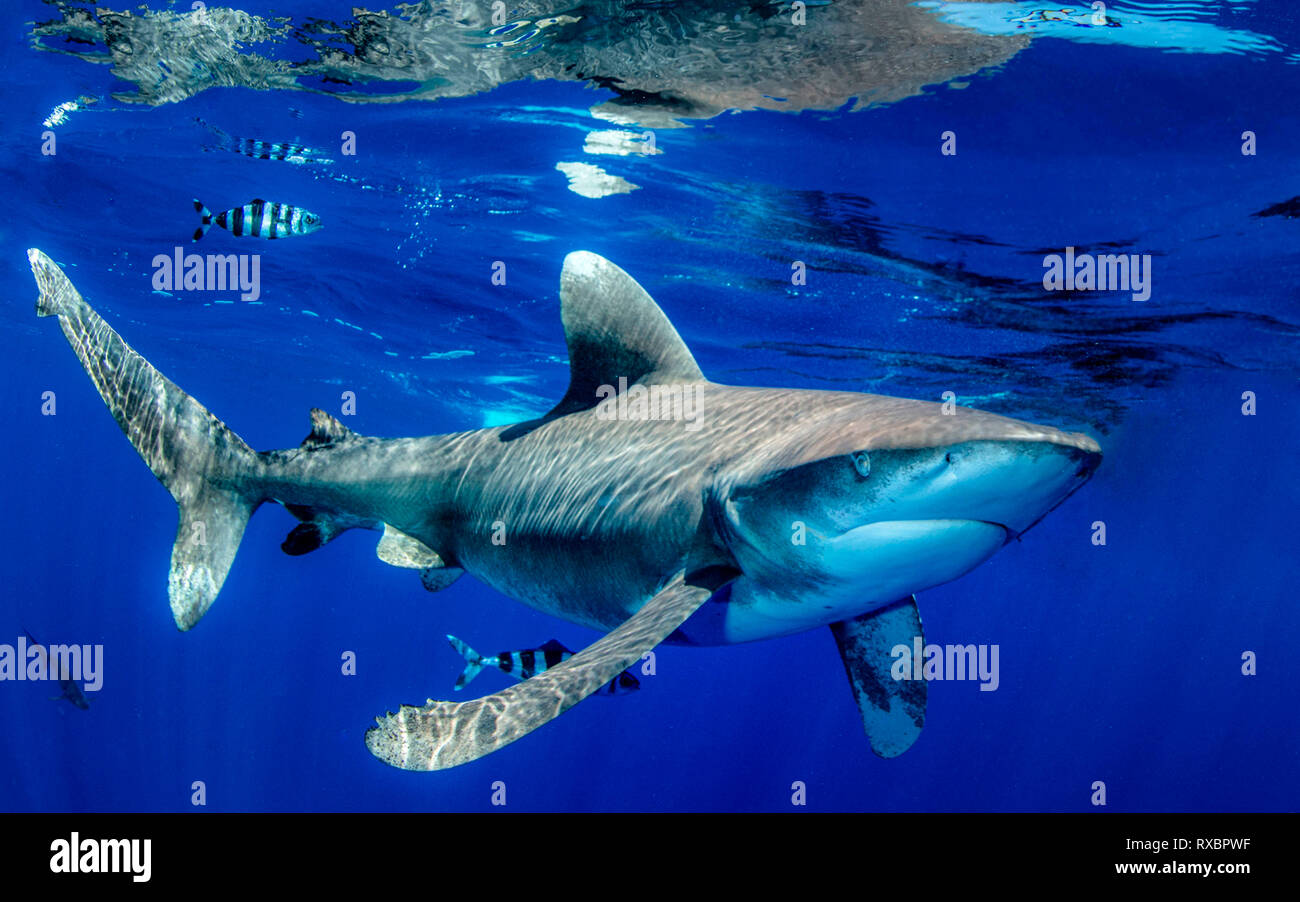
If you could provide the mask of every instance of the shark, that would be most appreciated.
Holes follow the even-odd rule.
[[[1090,479],[1102,458],[1094,438],[949,403],[841,391],[733,386],[708,381],[666,314],[628,273],[598,254],[576,250],[563,260],[559,296],[570,370],[568,390],[549,412],[521,423],[432,436],[384,438],[357,434],[320,408],[311,410],[311,431],[297,447],[258,452],[138,354],[87,304],[58,265],[37,248],[27,251],[39,291],[37,315],[54,317],[121,430],[179,506],[179,522],[167,592],[175,625],[184,632],[198,624],[218,596],[252,512],[267,501],[281,504],[300,521],[281,545],[288,554],[313,553],[347,529],[374,529],[380,561],[417,572],[426,590],[443,591],[465,573],[534,608],[605,635],[548,671],[497,693],[461,702],[433,700],[387,712],[364,733],[369,752],[388,765],[414,771],[440,770],[473,761],[525,736],[608,684],[661,644],[729,645],[825,628],[832,634],[872,752],[895,758],[916,742],[925,721],[926,683],[893,678],[891,649],[924,636],[916,594],[957,579],[1021,536]],[[693,419],[637,415],[647,394],[667,398],[688,392],[695,402]]]

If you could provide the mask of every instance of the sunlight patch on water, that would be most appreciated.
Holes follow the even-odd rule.
[[[612,155],[621,156],[638,155],[645,156],[662,154],[664,152],[655,145],[653,133],[648,131],[640,133],[623,130],[596,130],[587,134],[583,149],[584,153],[595,155]]]
[[[641,187],[619,176],[611,174],[596,165],[579,162],[560,162],[554,167],[568,178],[568,186],[570,190],[582,196],[595,199],[617,194],[629,193]]]
[[[1053,9],[1036,2],[1009,2],[981,3],[926,0],[916,5],[938,14],[943,21],[991,35],[1031,34],[1036,37],[1051,37],[1087,43],[1105,43],[1176,52],[1214,54],[1227,53],[1259,55],[1284,50],[1283,46],[1270,36],[1223,26],[1215,22],[1224,4],[1205,0],[1183,0],[1177,3],[1106,4],[1104,11],[1090,9],[1090,3]]]
[[[482,427],[487,428],[512,424],[526,421],[537,416],[537,411],[516,407],[500,407],[490,409],[483,412]]]

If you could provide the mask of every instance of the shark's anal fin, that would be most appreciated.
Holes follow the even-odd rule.
[[[918,737],[924,724],[927,690],[926,680],[894,680],[892,670],[895,660],[890,651],[899,644],[912,648],[914,638],[923,636],[920,616],[914,596],[885,608],[868,613],[852,620],[834,623],[830,626],[840,653],[873,752],[883,758],[896,757],[908,749]]]
[[[586,649],[544,673],[495,694],[463,703],[429,701],[423,706],[402,706],[398,712],[376,720],[377,725],[366,732],[366,745],[377,758],[399,768],[420,771],[444,769],[475,760],[518,739],[557,716],[609,682],[661,642],[710,597],[717,584],[693,585],[681,573],[622,625]]]

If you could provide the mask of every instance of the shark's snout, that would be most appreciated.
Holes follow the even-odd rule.
[[[1056,458],[1055,464],[1061,469],[1061,475],[1058,479],[1047,475],[1041,488],[1041,496],[1035,501],[1043,509],[1027,524],[1009,529],[1008,539],[1017,538],[1037,523],[1089,480],[1101,463],[1103,455],[1095,442],[1090,439],[1092,447],[1054,445],[1048,453]],[[1034,502],[1025,506],[1024,516],[1031,515]]]
[[[1006,530],[1008,540],[1024,533],[1086,482],[1099,465],[1102,456],[1094,441],[1081,442],[1071,435],[1069,442],[1012,440],[1008,441],[984,440],[963,443],[915,457],[895,485],[898,500],[890,519],[961,519],[996,524]]]
[[[1080,464],[1075,476],[1083,480],[1090,478],[1092,474],[1100,465],[1103,456],[1100,450],[1092,451],[1084,451],[1077,448],[1074,459]]]

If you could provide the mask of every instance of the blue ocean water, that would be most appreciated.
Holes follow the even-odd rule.
[[[0,137],[7,215],[0,217],[6,489],[0,639],[103,645],[103,685],[82,712],[40,684],[0,681],[0,811],[486,811],[501,780],[511,811],[787,811],[799,781],[811,811],[1089,811],[1101,780],[1109,811],[1293,811],[1300,805],[1295,517],[1300,361],[1300,182],[1297,178],[1300,26],[1283,3],[1111,4],[1115,25],[1050,21],[1035,4],[834,3],[806,9],[817,48],[791,52],[784,5],[598,3],[506,10],[528,37],[504,49],[468,6],[419,3],[382,17],[323,0],[230,11],[158,4],[117,21],[83,3],[22,0],[6,7]],[[341,413],[344,393],[355,393],[349,428],[372,436],[424,435],[525,420],[549,409],[568,383],[557,287],[564,254],[586,248],[619,263],[655,297],[716,382],[863,391],[960,403],[1096,436],[1106,456],[1094,479],[1025,536],[964,577],[918,596],[929,642],[999,646],[1000,686],[935,681],[920,741],[897,760],[871,755],[829,630],[722,648],[662,647],[636,695],[589,699],[539,731],[479,761],[432,775],[396,771],[371,757],[361,737],[376,715],[450,692],[463,663],[442,637],[451,632],[483,651],[536,646],[553,637],[577,650],[600,635],[539,613],[466,578],[437,595],[374,557],[375,534],[355,529],[307,557],[287,558],[278,546],[296,520],[272,505],[254,516],[218,603],[192,632],[177,632],[166,603],[176,506],[123,439],[52,320],[36,320],[26,248],[42,248],[129,343],[257,449],[294,447],[307,432],[310,407]],[[1044,257],[1065,250],[1152,255],[1151,294],[1043,290]],[[153,290],[154,257],[184,252],[261,254],[260,295]],[[321,215],[323,231],[272,243],[213,230],[195,245],[192,197],[219,211],[261,196]],[[557,163],[596,165],[637,188],[596,198],[571,191]],[[307,145],[332,162],[260,160],[238,152],[237,138]],[[611,131],[615,144],[659,151],[618,155],[584,151],[593,133]],[[486,694],[511,682],[489,671],[471,687]]]

